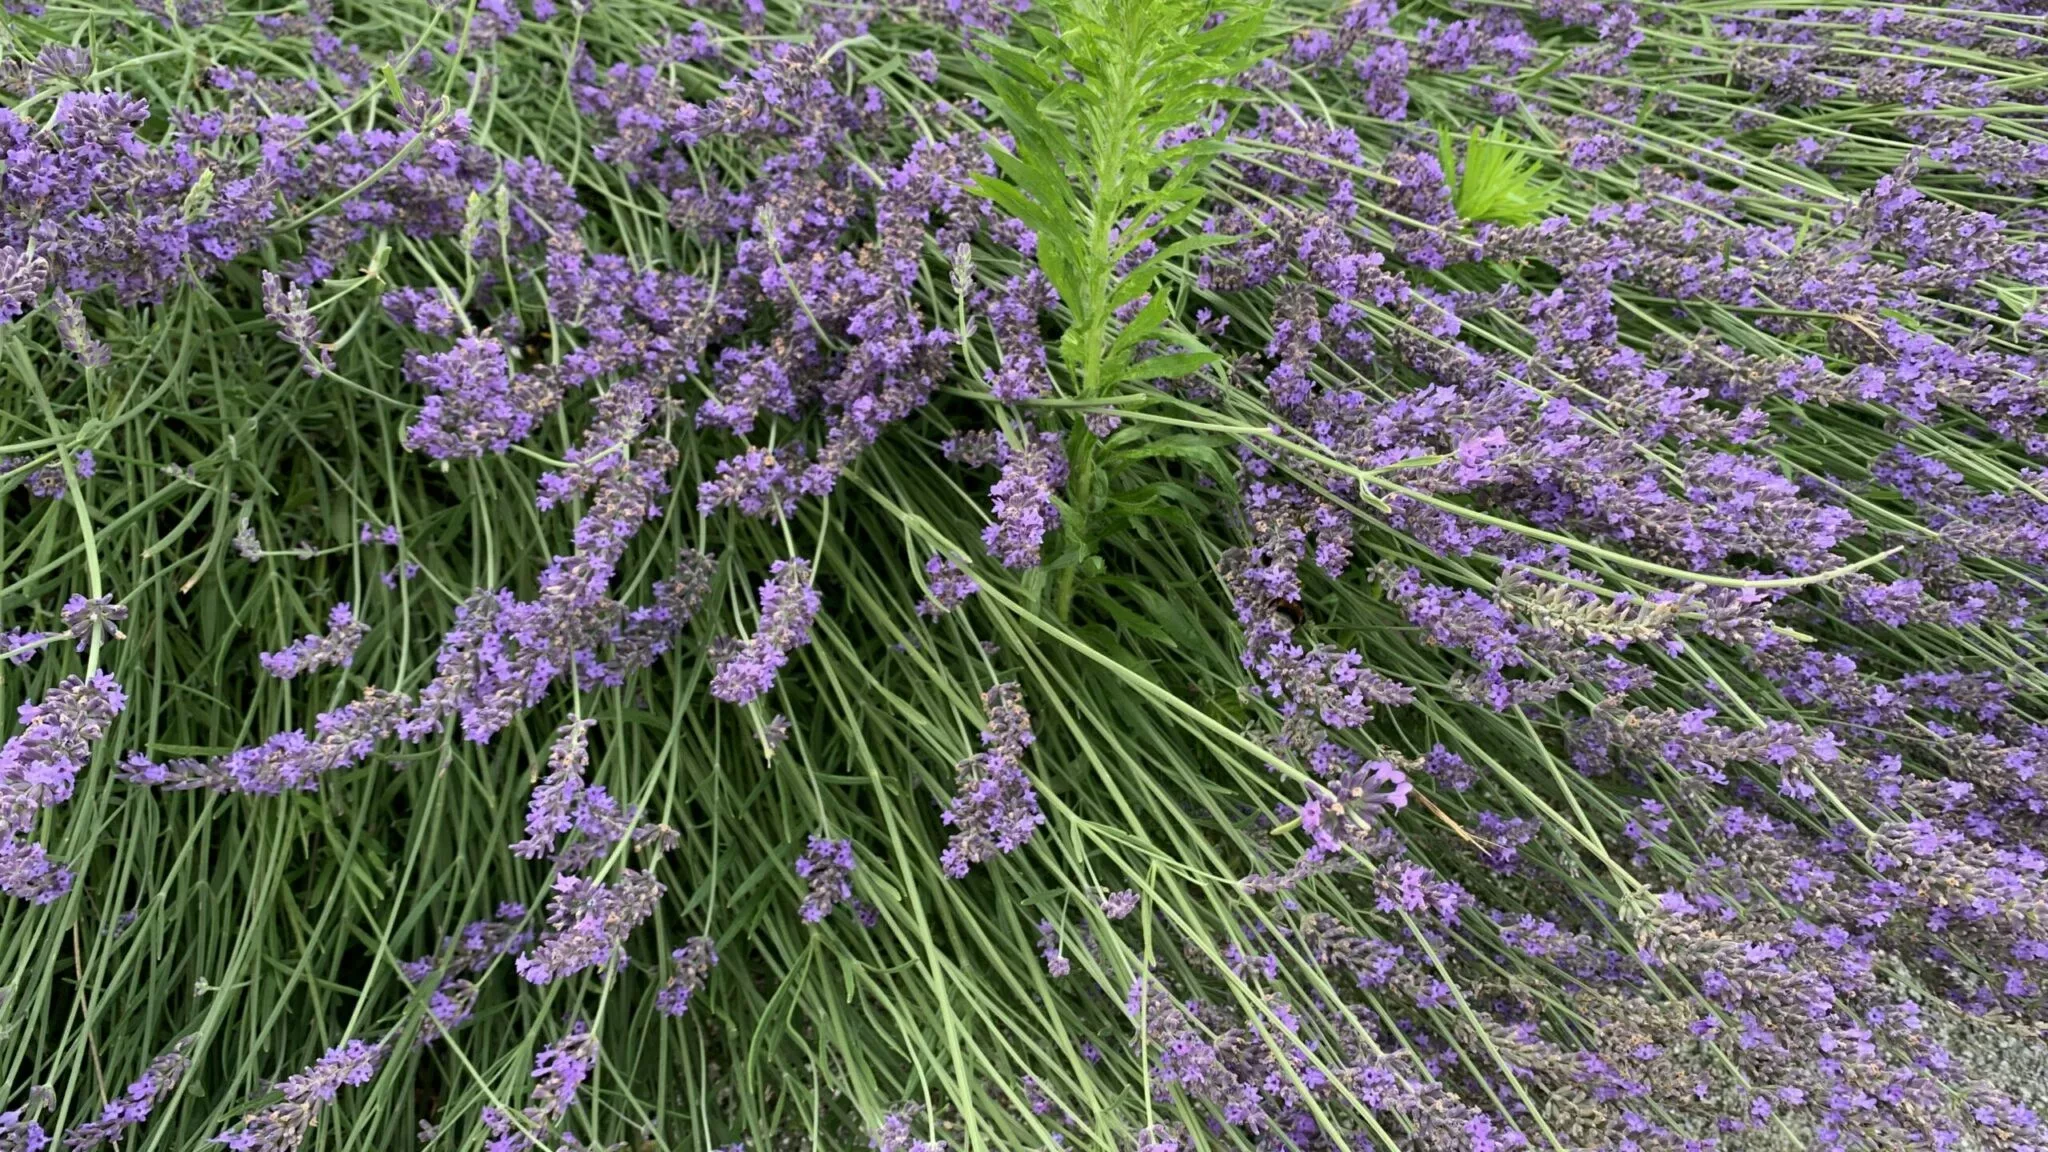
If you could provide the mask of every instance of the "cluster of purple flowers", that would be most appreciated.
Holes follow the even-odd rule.
[[[273,1086],[284,1099],[246,1114],[238,1124],[213,1138],[232,1152],[291,1152],[299,1148],[324,1109],[335,1101],[341,1087],[368,1084],[389,1054],[384,1044],[351,1039],[330,1049],[310,1067]]]
[[[351,364],[372,332],[407,347],[400,442],[433,485],[545,462],[527,514],[571,545],[493,586],[458,589],[425,683],[369,687],[287,731],[229,753],[160,763],[137,754],[125,779],[171,789],[310,791],[393,744],[488,743],[576,691],[510,851],[547,863],[545,926],[528,931],[524,907],[469,925],[403,971],[429,1018],[417,1034],[350,1041],[277,1086],[218,1142],[247,1152],[291,1152],[343,1087],[465,1022],[500,958],[528,983],[631,968],[631,937],[657,913],[656,866],[614,867],[629,846],[667,851],[676,836],[594,782],[586,693],[641,709],[640,680],[677,644],[712,586],[713,561],[672,545],[675,485],[694,483],[697,536],[777,531],[859,504],[883,455],[942,426],[947,462],[998,469],[981,522],[987,585],[921,539],[920,661],[1079,556],[1047,542],[1130,489],[1069,449],[1148,472],[1181,504],[1223,598],[1191,618],[1236,620],[1231,669],[1149,638],[1162,630],[1079,599],[1062,636],[1175,694],[1176,717],[1285,773],[1268,793],[1226,795],[1224,767],[1186,765],[1162,826],[1274,869],[1177,916],[1175,888],[1205,873],[1131,892],[1046,871],[1104,914],[1081,932],[1033,906],[1015,948],[1056,976],[1135,970],[1126,1008],[1147,1093],[1192,1105],[1209,1131],[1146,1118],[1137,1147],[1728,1148],[1788,1140],[1830,1148],[2044,1146],[2024,1095],[1983,1081],[1947,1031],[2038,1025],[2048,984],[2048,721],[2039,704],[2048,563],[2047,180],[2026,5],[1719,13],[1682,60],[1673,4],[1537,0],[1420,9],[1365,0],[1318,14],[1228,90],[1250,108],[1179,128],[1161,146],[1227,133],[1217,195],[1124,255],[1188,240],[1188,336],[1232,354],[1063,433],[1033,422],[1064,385],[1047,354],[1065,305],[1036,270],[1039,239],[974,192],[1002,126],[976,101],[918,103],[914,144],[895,89],[945,83],[935,52],[868,83],[855,62],[876,28],[914,16],[960,34],[1004,33],[1024,5],[706,5],[705,21],[603,61],[604,36],[568,45],[560,77],[604,186],[636,228],[665,221],[702,276],[598,251],[570,172],[499,155],[467,113],[424,92],[438,68],[483,92],[555,5],[487,0],[418,60],[371,57],[341,36],[327,0],[255,18],[269,38],[305,38],[310,68],[288,80],[213,68],[193,109],[82,88],[96,73],[83,49],[6,60],[0,82],[0,333],[98,387],[130,341],[107,309],[167,301],[276,242],[261,311],[313,377],[334,377],[311,291],[401,237],[402,255],[363,279],[410,274],[420,251],[475,268],[467,285],[398,284],[347,334]],[[22,900],[60,899],[73,881],[35,825],[64,802],[126,698],[107,674],[73,675],[21,710],[23,729],[0,746],[0,890]],[[1030,843],[1046,819],[1024,759],[1035,735],[1018,682],[983,697],[982,750],[956,764],[940,866],[948,878]],[[760,580],[752,634],[711,648],[710,691],[744,707],[781,685],[790,657],[813,642],[826,549],[776,561]],[[596,1030],[580,1018],[536,1056],[530,1105],[479,1116],[488,1148],[583,1147],[565,1126],[598,1058]],[[1428,134],[1452,116],[1531,131],[1527,153],[1554,182],[1526,212],[1482,210],[1477,136],[1462,154]],[[72,596],[59,631],[0,634],[9,661],[72,645],[96,667],[128,611],[109,597]],[[161,1103],[186,1061],[178,1047],[69,1136],[73,1148],[122,1140]],[[0,466],[41,500],[78,499],[98,465],[61,432]],[[811,835],[794,864],[806,924],[854,898],[852,840]],[[324,633],[262,655],[283,680],[349,665],[366,627],[338,603]],[[1153,434],[1132,414],[1155,399],[1260,433],[1218,451],[1210,436],[1119,456]],[[683,1017],[720,959],[708,935],[671,952],[652,1002]],[[878,1152],[939,1152],[942,1110],[921,1139],[901,1110],[874,1127]],[[140,9],[181,38],[225,14],[212,0]],[[1107,964],[1109,935],[1143,933],[1151,968]],[[1104,588],[1144,568],[1084,537]],[[22,1113],[0,1114],[0,1147],[48,1140]],[[1062,1120],[1035,1078],[1012,1107]],[[325,114],[338,94],[367,94],[360,123]],[[771,752],[793,731],[751,710]],[[1677,116],[1727,134],[1673,136]]]
[[[792,651],[811,643],[811,627],[821,607],[821,598],[814,586],[809,563],[801,558],[774,562],[769,579],[759,588],[760,612],[754,634],[743,642],[731,644],[712,681],[712,693],[720,699],[735,704],[748,704],[772,690]]]
[[[675,969],[669,980],[655,996],[656,1008],[670,1016],[682,1016],[687,1012],[692,998],[703,986],[719,959],[714,944],[709,937],[697,936],[671,952],[670,959]]]
[[[259,653],[259,663],[268,674],[286,681],[323,668],[351,666],[356,649],[368,631],[367,625],[357,619],[349,602],[339,602],[329,611],[327,634],[310,634],[279,651]]]
[[[66,1152],[79,1152],[117,1142],[149,1119],[157,1104],[175,1088],[190,1069],[192,1038],[181,1040],[151,1062],[140,1076],[126,1087],[119,1096],[106,1102],[96,1119],[72,1126],[64,1135]]]
[[[88,678],[68,677],[50,690],[39,703],[23,703],[18,710],[22,729],[0,746],[0,893],[41,904],[56,900],[69,891],[73,878],[71,870],[50,858],[34,835],[38,812],[63,803],[71,797],[77,776],[128,701],[120,686],[107,673],[95,673]]]
[[[980,737],[984,750],[956,764],[956,793],[943,807],[941,820],[954,830],[940,859],[947,876],[964,877],[973,865],[1013,851],[1028,842],[1045,819],[1039,807],[1037,792],[1023,767],[1024,750],[1034,742],[1030,715],[1023,706],[1021,689],[1015,682],[996,685],[982,696],[986,722]]]
[[[490,1152],[517,1152],[546,1147],[578,1148],[584,1146],[563,1126],[583,1087],[595,1071],[600,1051],[598,1039],[585,1020],[577,1019],[560,1039],[542,1049],[534,1058],[531,1076],[534,1081],[530,1104],[518,1112],[521,1124],[494,1106],[481,1109],[480,1120],[489,1138],[483,1146]]]
[[[854,901],[850,876],[857,865],[851,840],[838,840],[812,835],[794,867],[796,875],[807,883],[807,891],[799,910],[805,923],[819,924],[840,904]]]

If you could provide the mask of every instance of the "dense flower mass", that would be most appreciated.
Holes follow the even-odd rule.
[[[18,711],[22,729],[0,746],[0,893],[44,905],[64,896],[73,882],[72,870],[50,858],[44,846],[34,838],[38,812],[69,801],[97,742],[101,740],[127,704],[127,695],[111,676],[101,671],[87,678],[67,677],[37,702],[21,704]]]
[[[2037,5],[2004,0],[1724,10],[1663,0],[1042,0],[514,0],[44,6],[9,1],[0,74],[0,681],[21,708],[0,740],[1,1149],[397,1147],[1010,1149],[1937,1150],[2048,1149],[2048,306],[2048,50]]]
[[[1022,704],[1020,688],[1013,682],[993,686],[982,698],[987,721],[980,737],[984,750],[961,761],[955,768],[956,788],[953,798],[944,805],[941,820],[954,830],[940,861],[948,876],[964,876],[972,865],[1019,849],[1045,821],[1033,785],[1023,769],[1024,750],[1033,742],[1030,717]]]

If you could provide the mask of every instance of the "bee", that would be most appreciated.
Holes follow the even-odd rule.
[[[1305,609],[1299,601],[1275,598],[1269,601],[1269,608],[1276,613],[1288,617],[1298,626],[1306,623],[1306,614]]]

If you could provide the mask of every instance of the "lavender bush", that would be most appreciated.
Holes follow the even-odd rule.
[[[2048,10],[2022,0],[1738,8],[1649,0],[479,1],[8,4],[0,69],[0,688],[19,720],[0,734],[0,1148],[914,1149],[918,1151],[2048,1149],[2048,363]]]

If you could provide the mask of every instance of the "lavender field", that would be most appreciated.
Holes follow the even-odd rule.
[[[0,21],[0,696],[19,716],[0,730],[0,1150],[930,1152],[2048,1151],[2048,1],[1475,0],[7,0]]]

